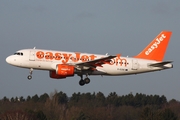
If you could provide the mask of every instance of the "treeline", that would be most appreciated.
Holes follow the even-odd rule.
[[[120,96],[115,92],[110,93],[107,97],[101,92],[95,93],[75,93],[70,97],[61,91],[59,92],[55,91],[49,95],[46,93],[45,94],[38,96],[39,95],[29,96],[26,98],[21,97],[9,98],[5,97],[0,100],[0,120],[14,120],[15,117],[19,120],[130,120],[134,119],[143,120],[176,120],[180,119],[180,102],[173,100],[168,101],[164,95],[161,96],[157,95],[147,95],[139,93],[135,94],[136,95],[131,94],[125,95]]]

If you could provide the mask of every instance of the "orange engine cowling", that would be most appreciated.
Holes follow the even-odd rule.
[[[55,70],[53,71],[49,71],[49,74],[50,78],[58,79],[62,79],[67,77],[65,76],[63,76],[57,75]]]
[[[58,64],[56,67],[56,74],[58,75],[65,76],[69,77],[67,76],[74,76],[74,66],[68,65]]]
[[[56,71],[50,71],[50,77],[53,78],[59,79],[68,77],[73,76],[74,76],[74,66],[68,65],[58,64],[56,67]]]

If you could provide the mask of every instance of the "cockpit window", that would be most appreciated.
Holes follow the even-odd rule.
[[[18,55],[23,56],[23,53],[21,52],[17,52],[15,53],[14,54],[14,55]]]

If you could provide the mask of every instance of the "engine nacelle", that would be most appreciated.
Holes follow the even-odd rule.
[[[61,76],[65,76],[69,77],[70,76],[74,76],[74,66],[70,65],[68,65],[58,64],[56,67],[56,74]]]
[[[67,77],[65,76],[63,76],[57,75],[55,70],[53,71],[49,71],[49,74],[50,78],[58,79],[62,79]]]
[[[74,76],[74,66],[68,65],[58,64],[56,67],[56,71],[50,71],[50,77],[53,78],[60,79],[68,77]]]

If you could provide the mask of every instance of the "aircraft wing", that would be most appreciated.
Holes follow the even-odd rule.
[[[172,61],[162,61],[164,62],[154,63],[149,65],[149,66],[156,67],[161,67],[169,63],[172,63]]]
[[[106,57],[105,57],[93,60],[85,62],[74,64],[77,66],[81,66],[93,68],[96,68],[97,66],[102,67],[102,65],[110,62],[111,60],[112,59],[116,57],[117,56],[108,56]]]

